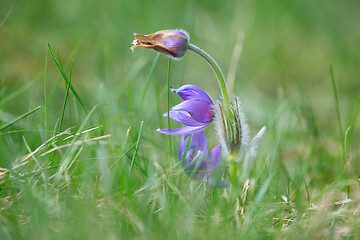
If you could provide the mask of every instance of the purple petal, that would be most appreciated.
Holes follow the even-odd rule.
[[[190,146],[187,150],[186,155],[185,153],[184,165],[185,169],[189,169],[193,170],[195,166],[198,161],[202,156],[202,152],[197,150],[196,146]]]
[[[209,171],[207,172],[211,173],[210,175],[218,169],[220,165],[220,157],[219,159],[209,160],[205,161],[206,165],[204,170]]]
[[[196,127],[198,126],[202,126],[205,124],[200,122],[199,122],[195,120],[190,116],[188,115],[190,114],[184,111],[171,111],[169,112],[170,116],[169,117],[174,120],[180,123],[184,124],[188,126]],[[165,117],[169,116],[168,115],[168,112],[167,112],[162,115]]]
[[[220,145],[217,145],[217,146],[213,148],[208,157],[208,159],[216,160],[220,160],[220,157],[221,149]]]
[[[178,151],[179,157],[180,162],[183,158],[184,150],[185,149],[188,137],[188,135],[183,135],[180,140],[179,145]]]
[[[187,40],[186,39],[182,39],[177,36],[171,36],[173,37],[169,37],[165,39],[164,40],[163,44],[168,48],[184,48],[184,46],[186,47]]]
[[[199,99],[195,99],[191,100],[188,100],[181,103],[177,105],[172,108],[173,111],[185,111],[189,113],[193,119],[199,122],[204,123],[209,123],[212,121],[213,117],[213,113],[211,105],[207,102]]]
[[[206,166],[206,162],[204,161],[202,155],[200,158],[199,156],[194,160],[189,163],[189,164],[185,166],[185,171],[188,175],[194,179],[199,180],[203,180],[207,178],[208,174],[212,174],[208,172]]]
[[[217,179],[212,177],[210,177],[213,173],[210,168],[207,162],[204,161],[200,162],[198,161],[201,161],[199,158],[197,160],[192,162],[185,165],[185,171],[189,177],[191,177],[196,180],[201,180],[215,187],[223,188],[227,188],[230,187],[230,183],[228,181],[224,180]]]
[[[201,153],[203,153],[202,158],[198,158],[191,161],[191,164],[187,165],[186,166],[186,170],[189,171],[195,171],[195,173],[192,173],[194,178],[198,180],[203,180],[209,177],[210,176],[219,168],[220,164],[220,147],[219,145],[214,148],[211,152],[209,156],[207,158],[207,142],[205,134],[203,132],[199,132],[201,133],[194,134],[191,141],[191,146],[201,146],[205,147],[204,151]]]
[[[183,128],[173,129],[158,129],[155,131],[169,135],[180,135],[191,134],[196,133],[202,130],[207,127],[207,124],[205,124],[205,125],[197,127],[192,127],[188,126]]]
[[[183,100],[200,99],[209,103],[212,105],[213,105],[213,103],[211,99],[203,90],[196,86],[192,85],[183,85],[183,86],[177,89],[172,89],[172,91],[176,92]]]
[[[206,174],[203,174],[204,177],[212,175],[218,168],[220,165],[220,159],[218,160],[208,160],[201,162],[197,168],[197,170],[202,172]]]
[[[184,36],[185,37],[188,39],[189,39],[188,33],[186,31],[182,30],[172,30],[173,33]]]
[[[206,179],[203,181],[209,184],[209,185],[220,188],[230,188],[230,183],[226,180],[221,180],[213,178],[212,179],[211,177]]]
[[[220,145],[216,145],[218,146],[214,147],[207,158],[206,163],[206,170],[210,172],[214,172],[219,168],[221,159],[220,158],[221,149]]]
[[[202,130],[201,132],[195,133],[192,135],[191,142],[191,146],[196,146],[196,149],[201,151],[207,155],[207,139],[205,134]]]

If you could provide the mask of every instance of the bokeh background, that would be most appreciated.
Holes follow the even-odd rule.
[[[306,183],[310,193],[315,195],[339,178],[343,179],[344,159],[349,162],[347,179],[353,179],[360,174],[360,138],[358,113],[360,101],[360,1],[273,0],[269,1],[233,0],[226,1],[210,0],[165,1],[83,0],[64,0],[60,1],[42,0],[0,0],[0,126],[37,106],[43,107],[39,110],[2,131],[0,138],[0,167],[9,168],[20,158],[29,153],[23,138],[33,151],[55,132],[69,128],[78,129],[86,117],[71,91],[62,126],[58,129],[65,98],[66,86],[48,51],[48,42],[68,75],[73,62],[71,82],[88,110],[99,104],[86,127],[104,125],[96,136],[103,134],[111,134],[112,138],[106,151],[89,147],[80,155],[80,159],[102,159],[110,165],[123,154],[128,128],[132,126],[135,142],[138,132],[142,132],[141,150],[138,158],[150,166],[152,162],[159,162],[163,168],[171,167],[176,161],[168,157],[168,138],[155,132],[156,127],[167,127],[167,120],[161,117],[167,108],[167,89],[168,57],[160,56],[151,75],[150,70],[157,52],[136,48],[133,54],[130,49],[134,33],[146,34],[165,29],[185,29],[190,35],[190,41],[208,52],[217,60],[229,82],[234,94],[241,99],[253,136],[263,125],[267,126],[267,133],[259,150],[259,160],[255,163],[254,172],[258,171],[268,160],[277,178],[272,186],[273,198],[290,192],[289,185],[305,181],[301,187],[295,184],[296,191],[304,191]],[[171,87],[177,87],[191,83],[204,89],[215,99],[219,98],[219,90],[213,73],[207,64],[193,53],[188,53],[183,59],[171,62]],[[131,191],[138,189],[148,180],[139,171],[136,180],[129,180],[132,185]],[[115,194],[119,189],[121,170],[116,170],[113,175],[111,191]],[[20,210],[11,205],[3,217],[16,216]],[[170,105],[176,105],[181,99],[171,94]],[[171,151],[175,154],[178,139],[174,137]],[[345,196],[346,188],[341,184],[338,196]],[[209,141],[213,147],[218,143],[214,135]],[[99,167],[96,163],[90,167],[93,172],[97,172]],[[9,227],[9,232],[23,232],[15,227]],[[349,126],[348,137],[344,147],[345,133]],[[106,152],[108,157],[101,157],[101,150]],[[131,105],[131,114],[129,114],[129,98]],[[332,73],[336,88],[332,85]],[[80,169],[73,174],[81,175]],[[3,196],[8,194],[3,187]],[[27,224],[26,220],[17,224]],[[139,128],[143,120],[143,129]]]
[[[266,103],[276,100],[285,87],[295,93],[300,85],[309,96],[316,110],[326,123],[334,120],[333,95],[330,78],[329,65],[333,66],[338,88],[341,108],[345,120],[358,94],[359,42],[359,5],[357,1],[342,3],[335,1],[270,1],[266,2],[246,1],[229,1],[225,3],[218,1],[153,1],[149,2],[135,1],[16,1],[2,0],[0,9],[2,18],[1,37],[1,81],[7,91],[40,78],[43,73],[48,41],[58,51],[64,62],[70,58],[75,58],[73,77],[73,84],[89,95],[96,95],[97,85],[105,81],[105,73],[115,87],[124,82],[125,70],[135,68],[141,63],[148,70],[154,56],[153,52],[137,50],[133,55],[129,50],[134,32],[146,34],[157,30],[178,28],[186,30],[191,36],[191,41],[211,53],[221,66],[227,76],[235,47],[241,43],[242,51],[236,69],[235,93],[248,105],[255,101],[262,101]],[[213,96],[217,97],[216,86],[212,72],[196,57],[188,57],[174,64],[174,85],[180,85],[186,82],[208,87]],[[19,113],[28,107],[18,101],[29,101],[28,97],[39,96],[42,92],[31,89],[32,93],[15,100],[17,107],[12,109],[13,113]],[[161,63],[156,70],[152,84],[163,83],[166,75],[166,64]],[[134,83],[141,85],[146,71],[142,71]],[[50,74],[49,81],[50,86],[56,82]],[[251,99],[246,95],[250,92],[256,95]],[[54,69],[50,62],[49,72]],[[248,111],[257,107],[250,105]],[[254,121],[262,121],[260,116]]]
[[[35,106],[43,105],[45,64],[48,53],[47,42],[49,42],[62,60],[65,69],[69,72],[70,64],[74,59],[72,83],[89,106],[107,103],[102,94],[110,95],[115,106],[112,112],[127,112],[125,75],[126,71],[131,82],[132,100],[137,108],[144,90],[144,84],[156,53],[137,49],[134,54],[129,50],[134,32],[144,34],[164,29],[184,29],[190,34],[192,42],[209,52],[219,63],[225,74],[234,85],[234,92],[242,101],[250,123],[257,129],[261,126],[269,124],[269,116],[276,112],[283,98],[291,101],[295,108],[301,109],[304,104],[314,113],[321,137],[329,141],[325,147],[331,150],[338,133],[332,129],[338,129],[334,93],[331,82],[330,66],[332,66],[337,87],[343,134],[350,123],[359,93],[360,31],[359,5],[357,1],[342,3],[335,1],[269,1],[265,2],[247,1],[148,1],[16,1],[2,0],[0,10],[2,22],[1,26],[0,69],[3,117],[0,121],[7,122],[6,114],[17,116]],[[191,52],[183,59],[173,63],[171,87],[178,87],[186,83],[191,83],[206,89],[214,99],[220,94],[212,70]],[[60,117],[66,87],[50,57],[47,69],[47,87],[50,109],[58,110],[58,114],[48,114],[49,126],[53,126]],[[154,96],[165,87],[167,72],[167,58],[161,57],[151,78],[145,97],[146,109],[154,109]],[[155,113],[151,110],[142,112],[136,119],[142,120]],[[298,132],[300,139],[307,132]],[[309,110],[303,109],[301,114],[306,115]],[[359,133],[354,132],[358,140]],[[305,124],[300,121],[297,125]]]

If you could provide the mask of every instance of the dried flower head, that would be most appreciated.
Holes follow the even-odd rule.
[[[171,56],[175,58],[181,58],[185,54],[188,47],[189,42],[189,38],[188,34],[184,31],[178,30],[162,30],[152,34],[144,35],[134,34],[135,36],[131,50],[133,50],[137,47],[146,48],[150,48],[163,54]]]

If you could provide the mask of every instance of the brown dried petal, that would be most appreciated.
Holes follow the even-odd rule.
[[[178,30],[164,30],[152,34],[144,35],[135,34],[135,39],[131,48],[133,51],[137,47],[146,48],[150,48],[163,54],[178,58],[183,56],[186,51],[188,43],[188,39],[187,35],[183,32]]]

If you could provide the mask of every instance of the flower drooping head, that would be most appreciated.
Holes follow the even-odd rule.
[[[225,180],[219,180],[210,176],[219,168],[220,164],[220,158],[221,148],[218,144],[208,155],[207,139],[205,134],[202,130],[201,132],[190,135],[184,135],[181,139],[179,145],[179,158],[182,162],[185,172],[193,179],[206,182],[214,186],[223,188],[225,187],[229,187],[229,182]],[[187,141],[190,137],[190,145],[186,150]]]
[[[172,89],[172,91],[177,93],[184,101],[181,103],[173,107],[169,112],[169,118],[170,118],[180,123],[187,125],[186,127],[175,129],[157,129],[157,131],[165,134],[172,135],[178,135],[191,134],[199,132],[206,128],[210,124],[213,119],[213,103],[209,96],[201,89],[193,85],[185,85],[177,89]],[[163,115],[164,117],[168,116],[168,111]]]
[[[133,46],[131,48],[133,51],[137,47],[146,48],[150,48],[163,54],[171,56],[175,58],[181,58],[185,54],[188,47],[189,42],[189,38],[188,34],[184,31],[178,30],[162,30],[152,34],[144,35],[134,34],[135,38],[133,42]]]

